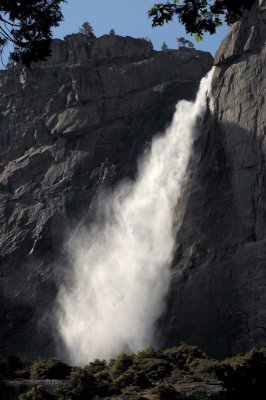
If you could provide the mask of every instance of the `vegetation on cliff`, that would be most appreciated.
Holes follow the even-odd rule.
[[[183,343],[176,347],[162,351],[156,351],[152,348],[130,354],[123,353],[109,362],[97,359],[82,368],[68,366],[58,359],[53,358],[48,360],[24,361],[11,357],[0,363],[1,384],[0,388],[2,395],[1,399],[8,399],[8,386],[5,390],[4,382],[22,379],[35,379],[30,390],[20,396],[18,400],[84,400],[104,398],[140,400],[141,399],[175,400],[195,399],[199,398],[199,387],[202,394],[205,390],[208,399],[227,400],[242,398],[251,398],[262,399],[266,369],[266,349],[254,349],[243,355],[239,355],[222,361],[212,359],[196,347]],[[61,380],[56,384],[52,393],[45,388],[45,379],[52,379]]]

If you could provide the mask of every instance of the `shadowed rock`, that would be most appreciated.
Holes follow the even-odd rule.
[[[183,340],[199,345],[203,350],[220,357],[245,351],[254,346],[266,346],[266,299],[265,295],[266,277],[266,174],[265,158],[266,144],[265,118],[266,114],[265,100],[266,84],[265,58],[266,54],[265,40],[266,36],[266,1],[258,1],[250,12],[245,13],[241,20],[233,25],[229,34],[222,44],[216,56],[216,70],[213,82],[214,116],[209,115],[204,125],[202,134],[195,147],[196,159],[187,193],[188,197],[186,211],[182,226],[177,238],[177,250],[173,270],[172,290],[169,296],[167,314],[162,323],[167,326],[164,337],[167,346]]]

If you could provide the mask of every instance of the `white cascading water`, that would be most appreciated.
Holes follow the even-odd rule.
[[[59,331],[71,361],[77,364],[83,364],[95,358],[110,359],[122,351],[136,351],[151,345],[154,327],[164,308],[164,301],[169,285],[169,266],[172,260],[176,230],[176,205],[182,194],[181,190],[192,153],[192,145],[197,136],[196,125],[206,109],[206,96],[210,89],[212,76],[212,70],[201,82],[200,88],[195,102],[181,101],[177,104],[173,120],[170,126],[162,136],[154,138],[150,151],[139,164],[138,176],[135,182],[121,184],[100,206],[104,223],[95,224],[87,231],[74,235],[69,244],[73,266],[68,285],[61,288],[58,299],[59,309],[57,314]]]

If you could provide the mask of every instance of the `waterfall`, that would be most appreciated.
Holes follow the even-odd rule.
[[[88,230],[77,233],[70,240],[69,251],[72,262],[72,269],[67,283],[61,288],[58,298],[58,310],[57,315],[58,329],[71,361],[78,364],[83,364],[95,358],[110,359],[122,351],[137,351],[152,344],[154,326],[164,309],[164,300],[169,287],[169,268],[172,259],[178,218],[177,204],[182,195],[182,188],[192,154],[193,143],[197,135],[197,126],[206,109],[207,97],[211,84],[212,70],[201,82],[195,102],[181,101],[177,104],[172,123],[163,134],[154,138],[150,150],[139,163],[138,173],[136,181],[122,183],[106,198],[98,204],[103,222],[92,224]]]

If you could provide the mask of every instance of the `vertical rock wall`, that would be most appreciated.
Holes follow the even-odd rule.
[[[246,13],[241,20],[233,25],[229,34],[222,44],[216,56],[216,69],[213,81],[214,116],[209,115],[205,121],[202,134],[196,145],[195,152],[196,159],[187,193],[188,199],[186,211],[182,226],[177,238],[177,248],[173,271],[173,282],[168,301],[168,309],[165,320],[164,341],[166,345],[174,344],[180,340],[188,341],[217,356],[225,356],[246,350],[253,346],[266,346],[266,167],[265,163],[266,143],[266,106],[265,102],[266,88],[266,1],[256,1],[252,10]]]
[[[201,79],[212,66],[213,60],[209,53],[192,50],[185,52],[154,52],[147,40],[107,35],[89,40],[81,34],[67,36],[64,41],[55,39],[52,44],[53,53],[47,62],[35,65],[31,70],[18,68],[0,72],[0,355],[17,354],[32,356],[47,356],[55,354],[54,301],[60,282],[64,279],[67,262],[64,251],[64,244],[69,234],[80,222],[86,223],[90,218],[92,198],[102,185],[112,185],[125,177],[134,177],[138,157],[148,144],[153,134],[163,129],[170,122],[177,100],[194,98]]]

